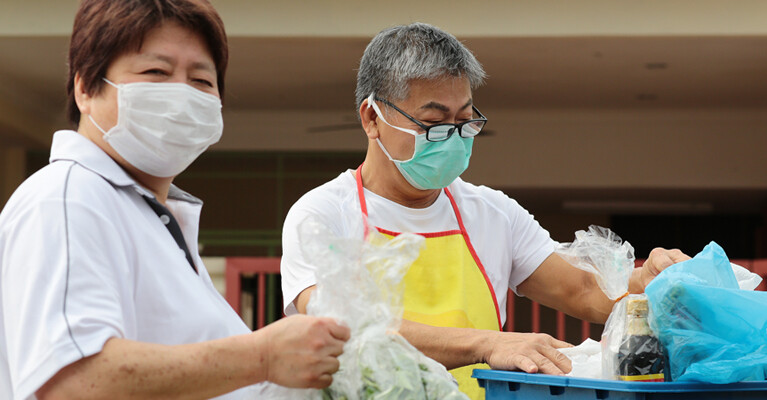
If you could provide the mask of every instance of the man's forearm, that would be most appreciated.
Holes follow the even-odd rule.
[[[441,363],[447,368],[451,369],[482,362],[487,363],[494,369],[521,370],[530,373],[564,374],[571,370],[570,360],[555,349],[571,346],[544,334],[505,332],[464,328],[455,328],[435,327],[404,320],[400,331],[406,339],[423,353]]]
[[[516,287],[519,293],[541,304],[560,311],[574,317],[592,322],[601,323],[605,322],[611,311],[613,303],[601,290],[593,274],[579,269],[569,264],[557,254],[553,253],[524,281]]]
[[[267,367],[265,357],[258,357],[268,345],[261,335],[242,335],[194,344],[170,346],[139,342],[116,338],[108,340],[100,353],[76,362],[64,368],[37,392],[38,399],[76,398],[81,399],[109,399],[196,398],[208,398],[223,394],[245,386],[265,380]]]
[[[484,358],[489,342],[489,336],[495,331],[488,331],[466,328],[456,328],[436,327],[406,320],[403,320],[400,332],[410,343],[426,355],[442,364],[449,369],[455,368],[476,363],[484,362]]]

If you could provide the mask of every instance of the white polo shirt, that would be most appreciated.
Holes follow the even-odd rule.
[[[497,298],[502,324],[505,319],[508,288],[516,291],[517,286],[530,276],[546,258],[554,252],[556,244],[530,213],[502,192],[483,186],[476,186],[458,178],[448,186],[460,211],[465,228],[492,285]],[[300,292],[316,283],[314,272],[316,266],[302,254],[299,230],[300,223],[309,216],[319,217],[326,222],[333,233],[341,237],[362,237],[362,216],[355,178],[352,170],[347,170],[333,180],[307,193],[292,206],[285,220],[282,236],[283,255],[281,261],[282,284],[285,312],[289,315],[297,312],[293,302]],[[365,189],[364,193],[367,205],[370,225],[396,232],[428,233],[458,229],[458,223],[450,201],[443,191],[431,206],[419,209],[405,207]]]
[[[105,342],[112,337],[169,345],[193,343],[251,332],[215,288],[198,254],[197,241],[201,201],[172,186],[167,205],[178,222],[199,274],[194,271],[158,215],[149,206],[141,195],[153,196],[138,184],[105,153],[88,139],[73,131],[59,131],[54,134],[50,164],[27,179],[14,193],[0,215],[0,391],[0,399],[35,399],[34,392],[65,366],[101,351]],[[245,397],[252,387],[223,396],[234,399]]]

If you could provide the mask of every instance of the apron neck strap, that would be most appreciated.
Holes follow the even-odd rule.
[[[361,172],[364,162],[355,170],[355,176],[357,188],[358,196],[360,203],[361,211],[363,215],[363,226],[365,230],[364,237],[367,238],[369,228],[368,219],[368,212],[364,192],[364,188],[362,180]],[[444,190],[449,199],[458,223],[460,229],[463,234],[467,234],[459,211],[456,203],[447,186]]]

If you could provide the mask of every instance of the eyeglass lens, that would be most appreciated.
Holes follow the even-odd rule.
[[[445,124],[443,125],[437,125],[430,127],[427,139],[433,141],[445,140],[459,128],[455,125],[451,124]],[[480,120],[475,121],[470,121],[462,125],[461,126],[460,136],[465,137],[472,137],[477,135],[481,130],[484,125],[484,121]]]

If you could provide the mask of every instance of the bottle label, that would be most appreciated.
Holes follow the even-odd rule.
[[[659,374],[641,375],[632,375],[628,376],[624,375],[618,375],[618,379],[622,381],[645,382],[664,382],[665,378],[664,373],[657,373]]]

